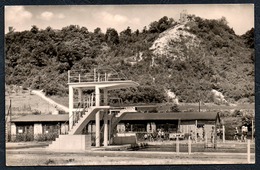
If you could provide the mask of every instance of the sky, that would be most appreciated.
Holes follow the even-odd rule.
[[[71,25],[78,25],[81,27],[85,27],[92,32],[97,27],[101,28],[102,32],[105,33],[107,28],[114,28],[119,32],[126,29],[128,26],[134,31],[137,29],[142,30],[146,26],[148,27],[151,22],[157,21],[164,16],[170,17],[177,21],[179,20],[180,14],[183,10],[187,10],[187,14],[193,14],[202,18],[211,19],[220,19],[223,15],[227,20],[229,26],[234,29],[235,33],[238,35],[242,35],[247,31],[254,27],[254,4],[228,4],[224,5],[218,4],[202,4],[194,5],[192,5],[87,5],[73,6],[69,5],[63,6],[5,6],[5,32],[8,32],[8,28],[11,26],[17,31],[31,30],[32,25],[36,25],[39,29],[44,29],[49,26],[56,30]]]

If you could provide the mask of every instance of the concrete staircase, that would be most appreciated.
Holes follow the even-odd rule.
[[[112,131],[115,130],[115,129],[117,125],[124,117],[128,112],[137,112],[135,108],[136,107],[127,107],[124,109],[120,110],[120,111],[119,113],[114,116],[116,117],[112,120],[112,124],[111,127]],[[112,132],[111,136],[112,138],[113,134]]]
[[[74,124],[74,125],[70,130],[68,134],[71,135],[77,134],[81,134],[81,133],[83,129],[89,122],[91,120],[95,119],[95,113],[96,113],[101,110],[108,109],[109,109],[109,106],[93,106],[89,108],[88,108],[85,113],[78,121],[78,122]]]
[[[49,145],[47,149],[54,150],[64,151],[65,150],[74,150],[72,151],[86,150],[91,148],[91,135],[59,135],[59,137]]]
[[[122,115],[123,114],[129,112],[136,112],[135,107],[125,107],[124,109],[120,110],[120,112],[119,113],[114,116],[116,117],[121,117]]]
[[[109,109],[111,107],[109,106],[91,106],[85,110],[85,114],[82,115],[79,119],[68,132],[68,135],[59,135],[59,137],[49,145],[48,149],[59,150],[85,150],[90,148],[91,146],[91,136],[89,135],[81,135],[83,129],[90,121],[91,120],[95,119],[95,115],[98,111],[103,110]],[[114,129],[127,112],[136,112],[135,108],[133,107],[125,107],[124,109],[120,110],[120,112],[115,115],[115,119],[112,122],[112,129]]]
[[[91,147],[91,139],[90,135],[81,135],[83,129],[89,122],[91,120],[95,119],[95,113],[96,113],[101,110],[107,109],[110,107],[108,106],[93,106],[86,109],[85,112],[73,126],[70,130],[69,129],[68,135],[59,135],[59,137],[53,142],[49,145],[48,149],[59,150],[85,150]]]

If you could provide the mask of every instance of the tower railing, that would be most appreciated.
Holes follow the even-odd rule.
[[[90,71],[86,70],[69,70],[68,73],[68,83],[74,83],[91,82],[96,82],[115,81],[122,81],[127,80],[126,76],[122,73],[119,73],[112,69],[94,69]]]

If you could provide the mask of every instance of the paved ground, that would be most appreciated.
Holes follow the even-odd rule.
[[[174,152],[132,151],[103,151],[99,149],[93,148],[92,150],[84,151],[59,151],[49,150],[45,148],[46,143],[42,142],[36,143],[29,143],[24,143],[14,144],[9,143],[7,144],[6,157],[6,164],[9,166],[39,166],[66,165],[71,165],[69,166],[78,165],[165,165],[188,164],[248,164],[247,157],[247,153],[227,153],[201,152],[194,152],[190,155],[186,152],[182,152],[178,153]],[[253,152],[250,156],[250,164],[255,163],[255,155]],[[16,146],[21,148],[12,148]]]
[[[28,148],[43,147],[49,146],[48,145],[52,142],[15,142],[17,143],[13,142],[10,142],[6,143],[6,149],[15,149]]]

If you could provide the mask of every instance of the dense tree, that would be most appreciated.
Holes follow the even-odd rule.
[[[149,28],[149,32],[154,33],[160,33],[164,31],[173,26],[173,24],[175,24],[173,19],[171,18],[167,18],[169,17],[165,16],[160,19],[158,20],[160,21],[155,21],[151,23]]]
[[[94,33],[97,34],[101,34],[102,32],[101,33],[101,28],[97,27],[98,28],[94,29]]]
[[[200,99],[204,101],[209,101],[207,94],[213,87],[223,93],[231,101],[246,98],[252,102],[254,98],[254,53],[253,51],[254,29],[250,30],[242,36],[238,36],[234,33],[233,29],[228,26],[225,18],[214,20],[203,19],[195,16],[190,16],[186,24],[189,29],[182,29],[195,35],[199,43],[195,43],[188,47],[187,45],[190,40],[187,38],[183,38],[178,41],[170,41],[168,45],[167,53],[161,57],[155,56],[150,48],[161,32],[174,27],[176,23],[173,19],[167,17],[163,17],[157,21],[152,22],[149,27],[145,27],[142,31],[137,30],[133,32],[129,26],[119,34],[114,28],[108,28],[104,35],[98,27],[92,33],[86,28],[75,25],[71,25],[58,30],[53,30],[50,26],[43,30],[39,30],[37,26],[33,26],[30,31],[15,32],[9,32],[5,37],[5,48],[6,58],[5,62],[6,76],[6,84],[15,84],[44,90],[49,95],[66,95],[68,91],[67,84],[67,71],[84,69],[88,71],[95,67],[110,67],[119,72],[124,74],[127,78],[138,82],[141,86],[135,89],[128,89],[124,91],[115,92],[114,95],[118,95],[126,102],[140,102],[145,103],[166,101],[165,89],[169,88],[179,97],[180,101],[187,102],[196,102]]]
[[[35,25],[33,25],[30,31],[35,34],[37,34],[39,32],[39,28]]]
[[[119,36],[117,31],[113,28],[108,28],[105,35],[105,38],[108,43],[116,45],[117,44],[119,44]]]
[[[241,36],[245,41],[246,45],[250,48],[254,48],[254,28],[251,28],[251,29]]]

